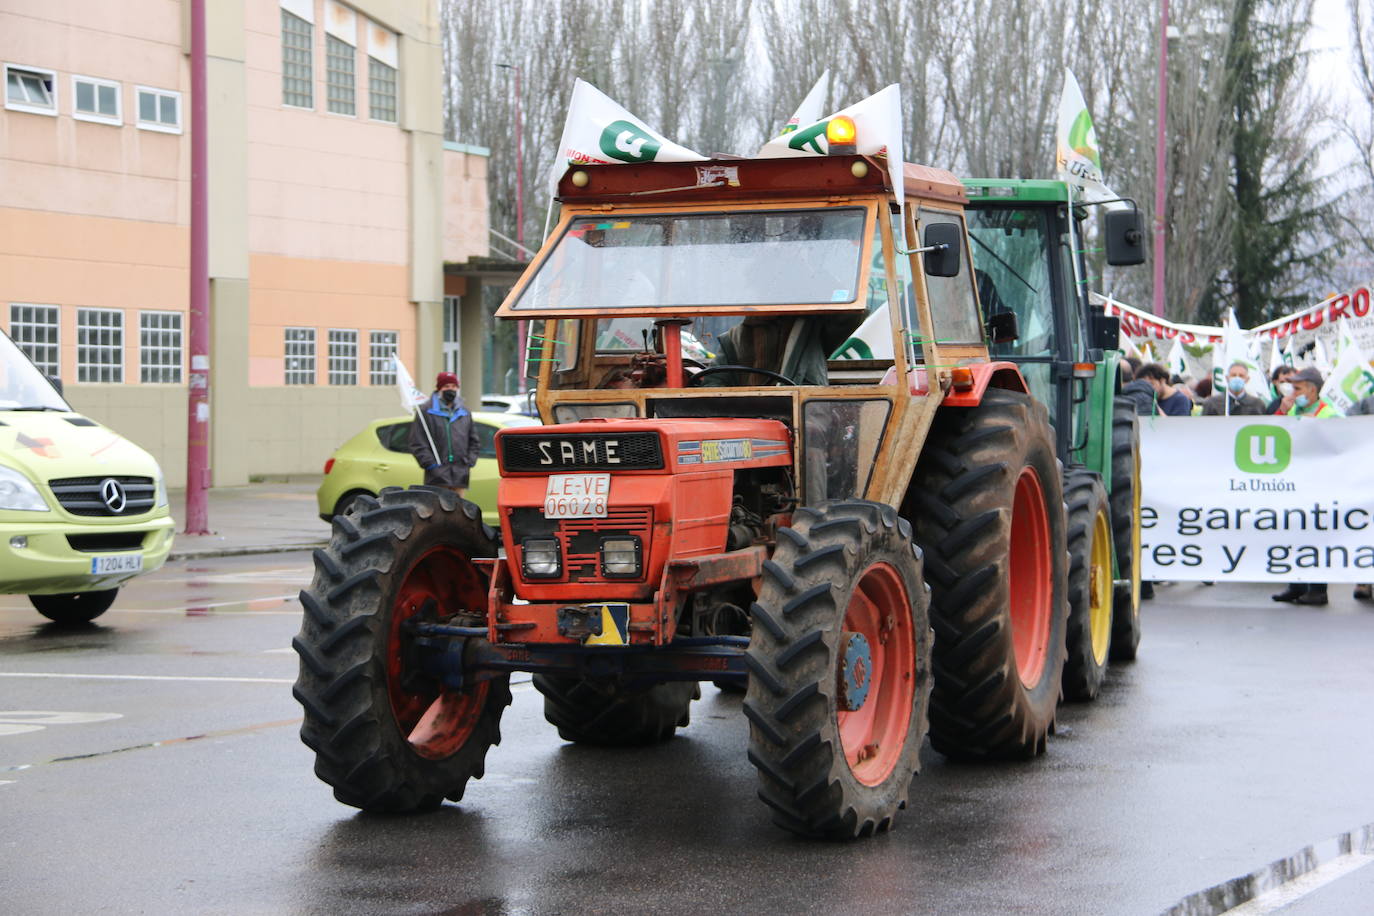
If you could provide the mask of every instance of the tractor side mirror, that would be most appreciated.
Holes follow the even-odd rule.
[[[956,223],[937,222],[926,225],[923,235],[924,269],[927,275],[939,277],[954,277],[959,275],[962,259],[962,228]]]
[[[1106,210],[1103,220],[1108,264],[1114,266],[1138,265],[1144,262],[1145,256],[1143,242],[1144,237],[1142,218],[1139,210],[1134,208],[1127,210]]]
[[[1011,343],[1019,339],[1019,322],[1016,314],[1011,311],[999,311],[989,316],[986,322],[985,329],[990,339],[993,344]]]
[[[1116,316],[1107,316],[1102,308],[1094,307],[1089,310],[1089,334],[1088,347],[1101,350],[1118,349],[1120,345],[1120,318]]]

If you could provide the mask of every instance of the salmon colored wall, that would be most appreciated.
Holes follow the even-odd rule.
[[[487,255],[489,248],[488,230],[489,216],[487,189],[488,157],[445,149],[443,153],[444,177],[443,238],[442,257],[445,262],[454,263],[463,262],[473,256]]]
[[[250,386],[284,386],[284,328],[289,327],[316,327],[316,358],[317,384],[324,385],[327,380],[327,332],[329,328],[359,330],[359,385],[368,385],[369,330],[397,331],[400,356],[415,372],[415,309],[406,299],[406,266],[310,260],[258,254],[250,258]]]

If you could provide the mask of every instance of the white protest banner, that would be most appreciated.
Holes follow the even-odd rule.
[[[1357,401],[1374,394],[1374,368],[1370,364],[1367,353],[1354,337],[1344,318],[1340,325],[1340,347],[1335,367],[1328,375],[1320,393],[1321,398],[1344,413],[1349,413]]]
[[[1374,417],[1309,418],[1263,417],[1155,418],[1141,424],[1142,472],[1142,576],[1154,580],[1326,582],[1368,582],[1374,579],[1374,463],[1366,458],[1374,447]]]
[[[903,126],[900,89],[899,84],[892,84],[872,96],[797,130],[788,132],[767,142],[757,153],[757,158],[782,158],[827,155],[829,151],[826,130],[830,120],[845,115],[853,121],[856,137],[855,150],[859,155],[886,156],[894,191],[900,206],[904,199],[903,156]]]
[[[670,141],[587,82],[578,79],[575,83],[550,184],[551,194],[555,189],[568,165],[593,164],[640,163],[654,161],[704,161],[706,157]]]
[[[822,119],[825,100],[828,93],[831,72],[828,68],[817,81],[794,113],[779,133],[782,136],[797,131],[802,125],[810,125]]]
[[[1178,341],[1182,346],[1187,371],[1181,375],[1197,378],[1208,376],[1212,372],[1214,354],[1223,342],[1223,328],[1175,323],[1155,316],[1093,291],[1090,295],[1092,303],[1103,305],[1105,315],[1119,318],[1122,338],[1128,339],[1137,352],[1146,341]]]
[[[1369,284],[1329,298],[1294,314],[1258,326],[1247,332],[1262,339],[1272,339],[1287,343],[1287,352],[1294,354],[1316,340],[1323,340],[1328,350],[1333,348],[1337,340],[1339,323],[1343,318],[1348,321],[1352,333],[1366,351],[1374,353],[1374,309],[1371,305],[1371,290]]]

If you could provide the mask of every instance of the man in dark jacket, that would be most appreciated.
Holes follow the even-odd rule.
[[[429,404],[418,412],[410,431],[408,443],[411,452],[425,472],[424,484],[449,488],[462,495],[468,486],[470,470],[478,458],[479,440],[469,411],[458,394],[459,383],[455,373],[441,372],[436,378],[436,387]]]
[[[1249,375],[1248,367],[1243,362],[1235,362],[1228,368],[1225,391],[1210,396],[1203,403],[1201,416],[1261,415],[1265,413],[1265,403],[1255,396],[1245,393]]]
[[[1170,384],[1169,371],[1163,366],[1156,363],[1142,365],[1133,381],[1122,387],[1122,395],[1130,398],[1135,404],[1138,415],[1149,416],[1160,414],[1175,416],[1187,416],[1191,414],[1192,401],[1187,394]]]

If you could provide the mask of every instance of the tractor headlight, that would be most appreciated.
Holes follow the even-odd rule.
[[[50,511],[49,505],[34,484],[23,473],[0,465],[0,509],[26,511]]]
[[[522,566],[526,578],[547,578],[558,577],[561,573],[561,554],[559,540],[550,538],[528,538],[521,542]]]
[[[638,577],[641,572],[641,542],[637,536],[612,536],[601,539],[601,569],[604,576],[611,577]]]

